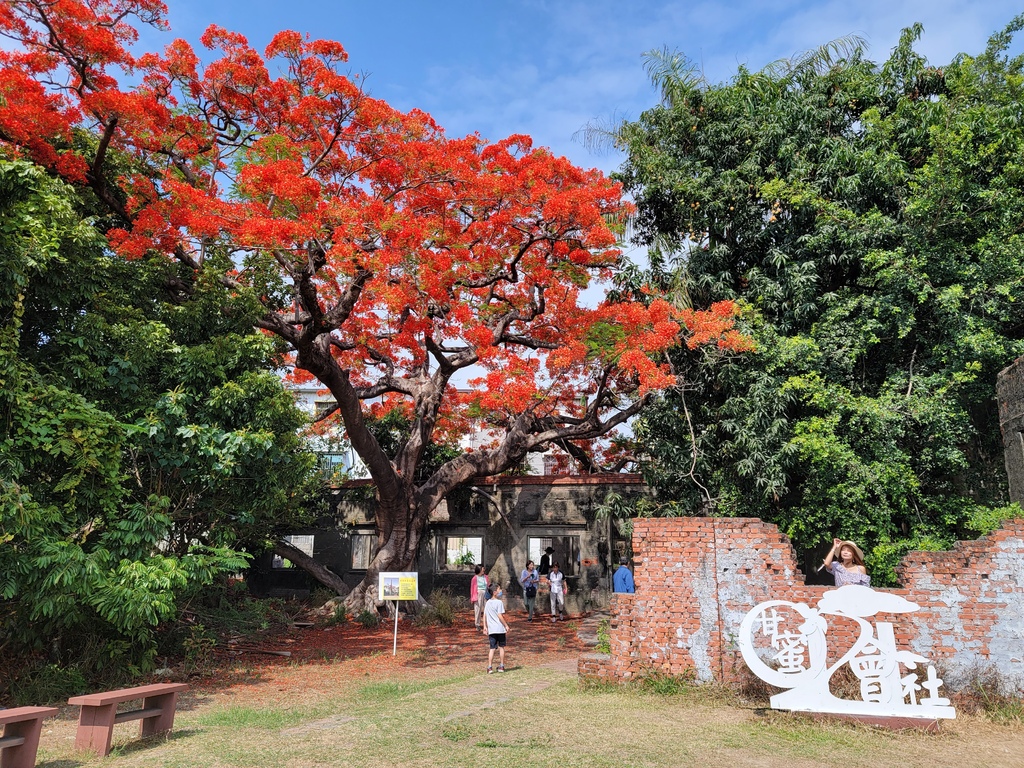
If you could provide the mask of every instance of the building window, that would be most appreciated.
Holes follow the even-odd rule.
[[[364,570],[368,569],[372,558],[373,546],[375,538],[375,534],[351,534],[349,537],[351,544],[351,568],[354,570]]]
[[[335,400],[332,399],[328,400],[317,400],[314,405],[315,409],[315,417],[319,419],[327,413],[335,408],[337,404]]]
[[[570,457],[565,454],[549,452],[543,455],[544,471],[544,475],[568,475],[573,474]]]
[[[476,564],[483,563],[483,537],[439,537],[438,548],[438,564],[441,569],[454,570],[471,570]]]
[[[347,453],[319,453],[318,457],[320,469],[327,482],[343,479],[352,464]]]
[[[575,575],[579,573],[580,567],[580,537],[576,535],[564,535],[566,536],[528,537],[528,558],[540,567],[546,551],[549,547],[554,550],[550,555],[548,563],[558,562],[562,573],[569,575]]]
[[[291,535],[289,536],[284,536],[283,540],[308,556],[312,558],[314,550],[314,535]],[[274,554],[272,562],[272,568],[277,569],[288,569],[296,567],[291,561],[276,554]]]

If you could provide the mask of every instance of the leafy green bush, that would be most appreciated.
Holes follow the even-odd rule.
[[[255,598],[249,593],[246,584],[232,580],[220,580],[204,590],[194,592],[180,607],[178,618],[161,626],[156,636],[158,657],[166,658],[171,665],[180,661],[184,674],[202,674],[210,671],[214,660],[213,651],[225,638],[237,636],[253,637],[263,634],[283,631],[292,625],[294,618],[305,610],[305,606],[276,599]]]
[[[323,624],[326,626],[343,626],[347,624],[351,618],[348,612],[348,608],[342,603],[338,603],[334,607],[332,612],[324,619]]]
[[[129,684],[141,673],[137,661],[140,657],[138,649],[129,641],[109,632],[109,628],[94,624],[84,627],[75,650],[62,649],[55,659],[48,654],[38,653],[11,653],[5,649],[0,652],[4,672],[0,676],[0,702],[30,705],[39,705],[61,703],[72,695],[100,688],[118,688]]]
[[[377,628],[380,623],[380,617],[378,613],[365,608],[355,618],[356,622],[365,628],[370,629]]]
[[[610,618],[604,618],[599,622],[597,630],[597,643],[594,650],[599,653],[610,653]]]
[[[201,624],[196,624],[190,627],[188,637],[182,642],[184,653],[184,672],[189,675],[209,671],[213,660],[213,652],[217,644],[217,638],[215,634],[208,630]]]
[[[1024,517],[1024,510],[1018,502],[1002,507],[990,507],[982,505],[976,505],[969,513],[966,526],[981,536],[989,534],[999,528],[1004,521],[1019,517]]]
[[[897,582],[895,569],[904,556],[911,551],[942,551],[949,548],[954,542],[935,538],[931,536],[914,536],[898,541],[886,541],[877,545],[866,554],[866,565],[872,581],[872,585],[881,586],[895,586]]]
[[[422,608],[416,617],[415,622],[418,626],[452,626],[455,622],[461,600],[453,595],[447,587],[432,592],[426,607]]]
[[[89,689],[89,681],[78,666],[65,666],[57,664],[47,664],[36,668],[25,668],[13,681],[11,687],[11,699],[17,705],[40,705],[64,701],[69,697],[84,693]]]

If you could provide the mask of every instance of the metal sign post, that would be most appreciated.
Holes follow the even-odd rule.
[[[393,656],[397,655],[397,633],[398,629],[399,607],[397,600],[394,606],[395,616],[394,628],[393,637]]]
[[[380,572],[378,576],[378,585],[379,599],[383,601],[394,601],[395,619],[393,641],[393,655],[397,655],[398,610],[400,600],[418,600],[418,572]]]

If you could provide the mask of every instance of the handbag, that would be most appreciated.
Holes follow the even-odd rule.
[[[531,585],[524,588],[524,594],[526,598],[532,598],[536,596],[537,590],[536,586]]]

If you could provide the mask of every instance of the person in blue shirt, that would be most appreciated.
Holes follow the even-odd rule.
[[[519,581],[523,589],[525,607],[528,613],[528,622],[532,622],[535,609],[537,590],[539,583],[539,574],[532,560],[526,562],[526,568],[522,571]]]
[[[617,593],[635,593],[635,588],[632,574],[627,566],[628,562],[627,558],[624,557],[620,559],[620,567],[614,572],[613,579],[613,591]]]

